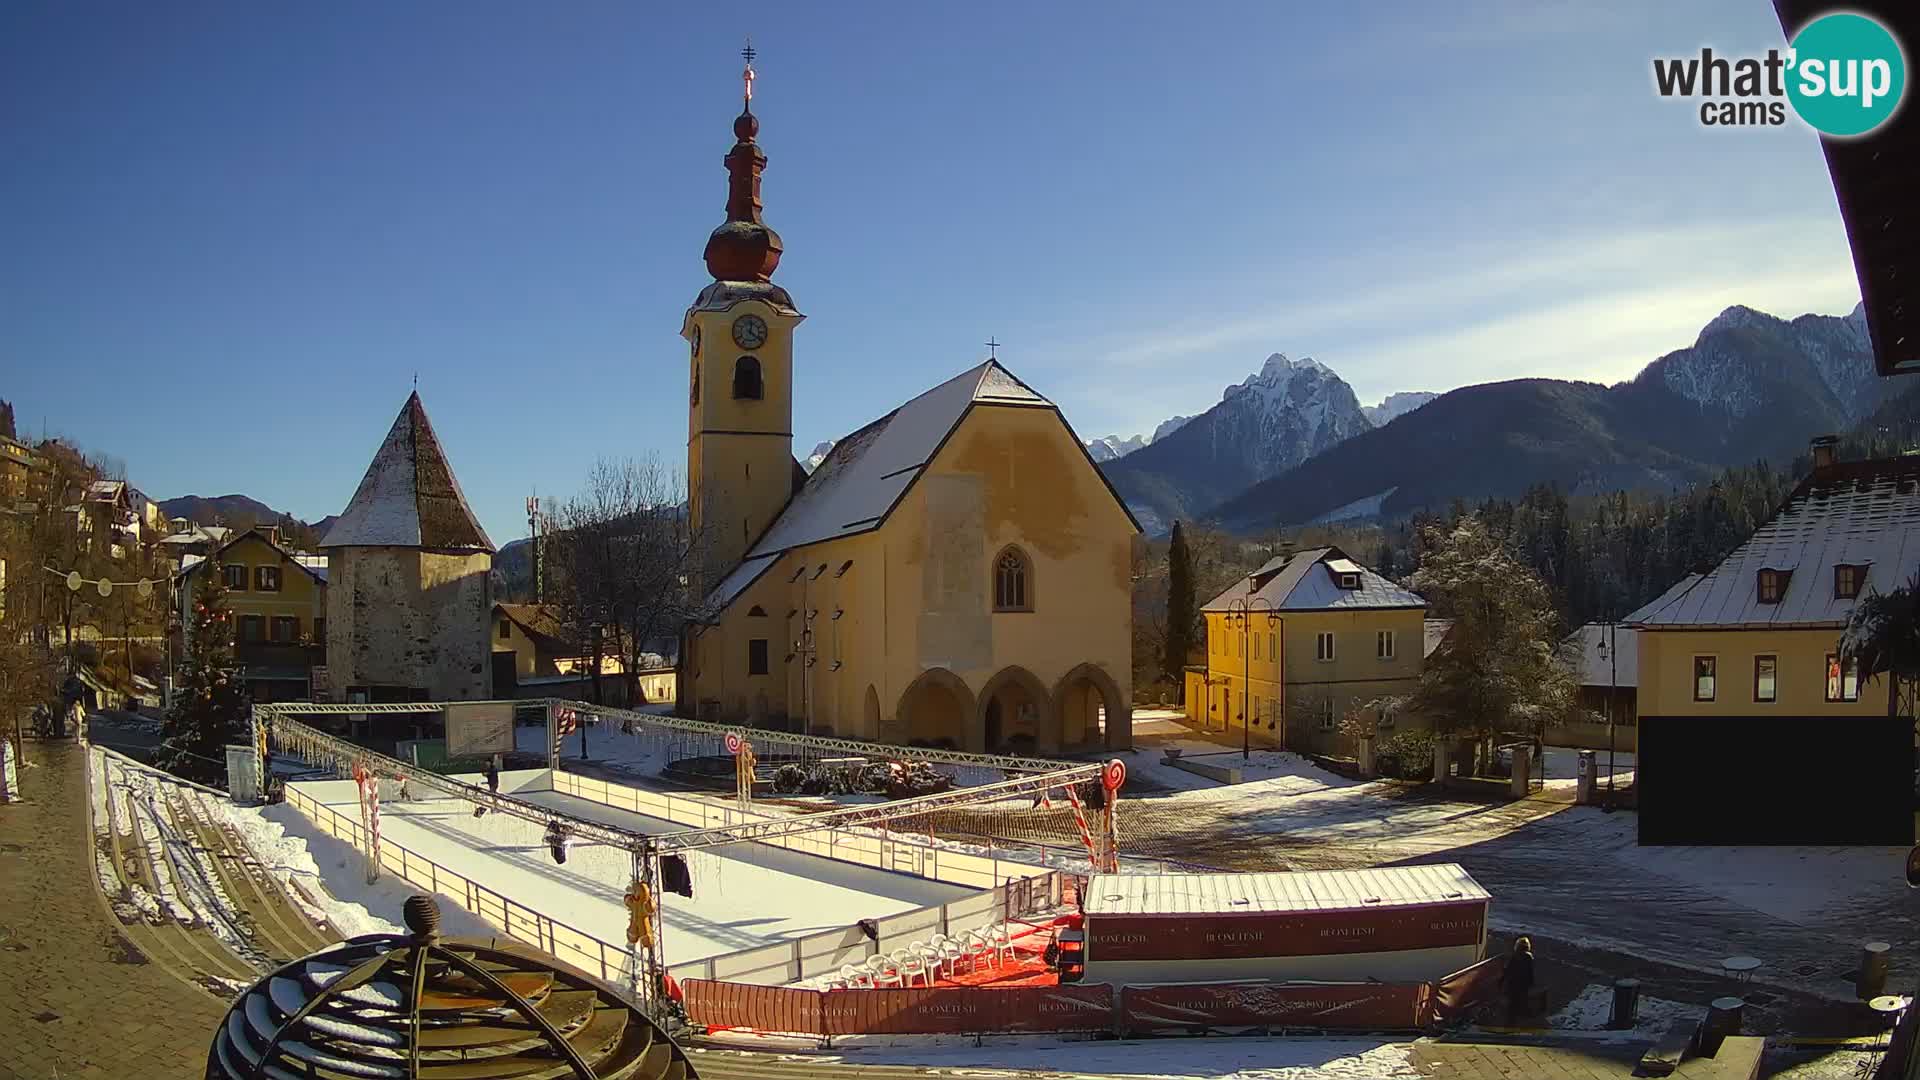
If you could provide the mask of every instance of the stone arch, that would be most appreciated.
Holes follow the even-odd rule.
[[[1091,663],[1082,663],[1070,670],[1056,683],[1053,696],[1056,713],[1056,723],[1062,744],[1067,747],[1103,746],[1109,750],[1131,749],[1131,709],[1116,681],[1101,666]],[[1099,733],[1097,707],[1105,707],[1104,737]]]
[[[946,668],[931,668],[922,672],[901,696],[886,741],[908,744],[937,745],[945,744],[957,749],[977,749],[977,738],[969,726],[975,714],[975,698],[963,680]]]
[[[865,691],[863,705],[862,722],[857,737],[872,739],[879,738],[881,726],[881,715],[877,690],[873,684],[869,684]]]
[[[1060,749],[1051,696],[1044,683],[1028,669],[1016,665],[1003,668],[988,680],[978,698],[978,713],[974,728],[985,752],[1052,753]]]

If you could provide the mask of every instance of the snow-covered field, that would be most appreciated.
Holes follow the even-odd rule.
[[[976,1047],[972,1039],[929,1038],[869,1041],[834,1053],[807,1054],[825,1068],[834,1065],[921,1067],[936,1075],[990,1077],[1014,1075],[1148,1078],[1171,1080],[1390,1080],[1421,1075],[1409,1062],[1409,1043],[1377,1038],[1175,1038],[1133,1041],[1087,1041],[1035,1036],[992,1037]],[[747,1036],[712,1040],[728,1048],[777,1053],[806,1044]],[[696,1067],[702,1051],[695,1050]]]
[[[1222,787],[1222,783],[1166,763],[1164,749],[1180,749],[1182,759],[1216,767],[1240,769],[1243,782],[1280,781],[1263,789],[1277,795],[1357,785],[1361,783],[1321,769],[1303,756],[1286,751],[1254,750],[1244,758],[1241,752],[1198,738],[1157,739],[1151,749],[1144,748],[1122,758],[1126,762],[1130,780],[1138,777],[1159,788],[1175,791],[1192,791]]]
[[[662,912],[664,956],[673,965],[848,925],[858,921],[959,899],[971,890],[755,844],[740,844],[688,854],[694,898],[666,894]],[[474,819],[471,805],[462,800],[443,798],[381,803],[382,836],[541,913],[607,942],[623,942],[628,915],[622,899],[633,873],[629,853],[588,843],[571,845],[565,865],[554,864],[540,826],[499,812]],[[683,830],[682,826],[549,791],[520,791],[516,797],[562,813],[652,835]],[[350,784],[333,783],[312,785],[317,797],[345,815],[358,816]]]

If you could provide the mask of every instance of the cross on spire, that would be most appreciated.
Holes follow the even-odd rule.
[[[990,336],[990,339],[985,344],[990,350],[990,359],[997,360],[997,348],[1002,344]]]
[[[758,53],[751,44],[750,34],[746,39],[746,43],[741,53],[745,61],[745,67],[742,74],[745,100],[750,104],[753,94],[753,82],[756,77],[752,64]]]

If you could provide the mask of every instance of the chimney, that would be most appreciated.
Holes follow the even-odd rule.
[[[1811,439],[1811,449],[1814,469],[1818,470],[1830,467],[1835,464],[1837,437],[1833,435],[1822,435]]]

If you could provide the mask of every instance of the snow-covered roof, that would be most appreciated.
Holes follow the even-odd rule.
[[[1647,615],[1664,607],[1677,597],[1693,587],[1704,575],[1696,572],[1688,574],[1653,600],[1629,613],[1620,621],[1624,624],[1636,624]]]
[[[1083,900],[1086,916],[1125,915],[1259,914],[1285,912],[1356,910],[1490,900],[1490,895],[1461,865],[1451,863],[1368,869],[1296,872],[1140,875],[1103,876]]]
[[[1436,619],[1430,618],[1424,620],[1423,631],[1423,658],[1431,656],[1444,641],[1447,635],[1451,631],[1454,621],[1450,619]]]
[[[392,546],[491,551],[495,550],[467,503],[427,417],[417,391],[408,398],[349,503],[320,545],[324,548],[351,546]]]
[[[747,556],[751,559],[876,528],[973,404],[977,402],[1050,406],[1049,402],[1005,370],[997,361],[988,360],[912,399],[881,418],[839,441]]]
[[[90,482],[87,487],[87,497],[97,501],[110,501],[117,500],[125,490],[125,482],[100,480]]]
[[[1636,613],[1635,624],[1650,630],[1694,628],[1822,628],[1843,626],[1856,600],[1835,596],[1835,566],[1848,565],[1864,568],[1859,594],[1887,593],[1906,583],[1920,567],[1920,456],[1842,463],[1818,469],[1799,485],[1783,507],[1750,538],[1710,572]],[[1779,602],[1761,603],[1757,580],[1762,569],[1788,572]]]
[[[779,553],[745,559],[736,566],[709,594],[707,602],[711,610],[716,612],[725,608],[779,559]]]
[[[229,548],[249,538],[255,539],[273,549],[285,560],[301,568],[321,584],[329,583],[329,562],[327,556],[291,551],[269,539],[265,533],[257,529],[251,529],[234,536],[215,548],[215,555],[225,552]],[[207,558],[198,554],[188,553],[181,557],[178,576],[184,577]],[[232,532],[223,528],[222,533]]]
[[[1638,653],[1636,632],[1628,626],[1590,623],[1579,628],[1566,640],[1579,650],[1577,660],[1582,686],[1637,688],[1637,667]]]
[[[1202,608],[1207,612],[1224,612],[1230,610],[1235,601],[1264,600],[1276,611],[1426,608],[1425,599],[1352,561],[1336,547],[1322,547],[1273,558],[1250,575],[1236,581]],[[1358,572],[1359,588],[1347,589],[1339,587],[1337,575]],[[1336,562],[1352,569],[1335,569]]]

